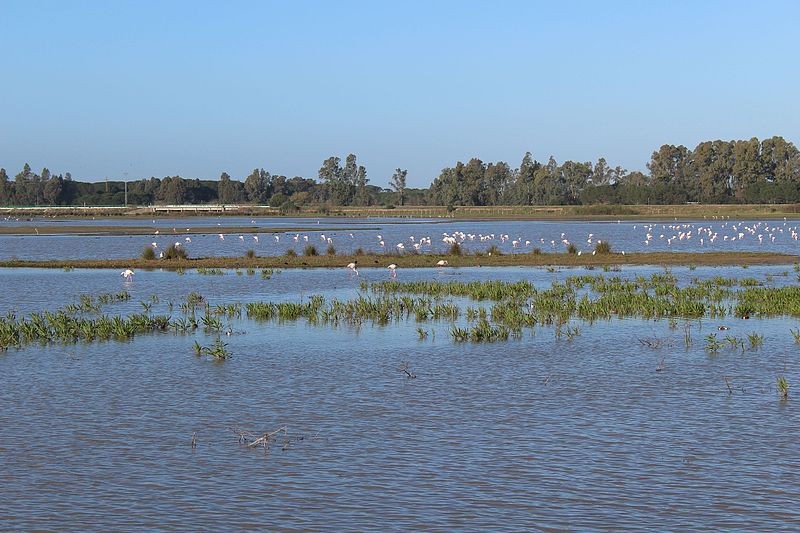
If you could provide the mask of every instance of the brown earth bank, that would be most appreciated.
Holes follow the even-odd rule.
[[[426,268],[437,267],[437,262],[446,261],[447,265],[439,268],[470,267],[541,267],[552,266],[599,267],[629,265],[662,265],[709,266],[786,265],[798,263],[800,256],[786,254],[751,252],[720,252],[698,253],[665,252],[661,253],[614,253],[593,255],[587,254],[580,255],[563,253],[554,254],[542,253],[495,255],[447,255],[407,254],[403,255],[383,254],[301,256],[211,257],[163,260],[158,259],[148,260],[140,258],[101,260],[50,260],[46,261],[16,260],[0,261],[0,268],[125,268],[149,269],[244,268],[343,268],[351,262],[356,262],[359,268],[385,268],[390,264],[395,264],[399,268]]]

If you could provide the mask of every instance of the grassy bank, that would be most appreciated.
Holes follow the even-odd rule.
[[[360,217],[480,219],[541,219],[545,220],[622,219],[710,219],[714,218],[751,219],[794,217],[800,216],[800,204],[683,204],[679,205],[597,205],[575,206],[464,206],[458,207],[436,206],[398,206],[391,208],[377,206],[361,207],[307,206],[288,215],[293,216],[318,218],[329,216]],[[224,212],[197,212],[190,210],[179,212],[154,212],[152,208],[145,207],[117,208],[89,207],[61,208],[0,208],[0,215],[27,218],[42,216],[62,218],[77,217],[147,218],[172,217],[192,218],[199,216],[262,216],[277,217],[282,216],[278,208],[264,206],[228,206]]]
[[[623,265],[685,265],[704,266],[789,264],[798,263],[798,256],[786,254],[751,252],[743,253],[733,252],[688,253],[665,252],[661,253],[646,253],[582,255],[559,253],[492,255],[418,255],[368,254],[356,256],[348,255],[237,257],[214,257],[162,260],[147,260],[139,258],[122,259],[74,260],[52,260],[44,261],[18,260],[0,261],[0,268],[120,268],[135,268],[140,269],[157,268],[174,269],[221,268],[344,268],[349,262],[357,262],[359,268],[371,267],[384,268],[393,262],[399,268],[435,268],[438,261],[445,260],[448,264],[446,268],[467,267],[528,266],[532,267],[565,266],[601,267]]]

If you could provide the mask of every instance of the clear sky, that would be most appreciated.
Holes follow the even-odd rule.
[[[517,165],[527,150],[537,159],[593,161],[602,156],[612,165],[643,171],[652,151],[666,143],[693,146],[702,140],[781,136],[796,144],[800,141],[799,1],[464,1],[198,1],[70,1],[0,0],[0,164],[13,177],[25,163],[86,181],[172,175],[216,180],[223,170],[241,180],[255,167],[290,176],[315,177],[324,158],[355,153],[374,185],[386,186],[394,167],[408,168],[408,186],[427,187],[443,168],[473,157]]]

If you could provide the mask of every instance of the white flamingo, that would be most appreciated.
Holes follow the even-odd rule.
[[[134,271],[130,269],[126,269],[119,274],[124,277],[125,281],[129,282],[132,281],[133,275],[134,275]]]
[[[345,267],[348,269],[357,276],[359,275],[357,268],[357,261],[355,261],[350,263]]]
[[[397,265],[393,263],[393,264],[388,265],[389,274],[390,278],[396,278],[397,274],[396,269],[397,269]]]

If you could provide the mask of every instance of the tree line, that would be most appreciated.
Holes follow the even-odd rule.
[[[545,164],[536,160],[528,151],[516,168],[503,161],[486,163],[477,157],[443,169],[426,190],[406,187],[407,170],[398,167],[389,179],[389,188],[371,185],[365,166],[358,164],[356,155],[350,153],[343,161],[334,155],[323,162],[316,179],[275,175],[263,169],[255,169],[241,181],[223,172],[218,180],[189,179],[178,176],[134,180],[127,183],[127,205],[222,203],[272,205],[289,213],[303,206],[438,205],[456,206],[610,204],[677,204],[689,202],[716,203],[783,203],[800,202],[800,151],[790,142],[777,136],[764,140],[703,141],[692,150],[682,145],[664,145],[652,153],[646,173],[609,165],[604,157],[595,162],[566,161],[560,164],[551,156]],[[55,175],[46,168],[36,174],[27,163],[13,179],[0,167],[0,206],[33,206],[124,205],[126,183],[122,181],[78,182],[68,173]]]

